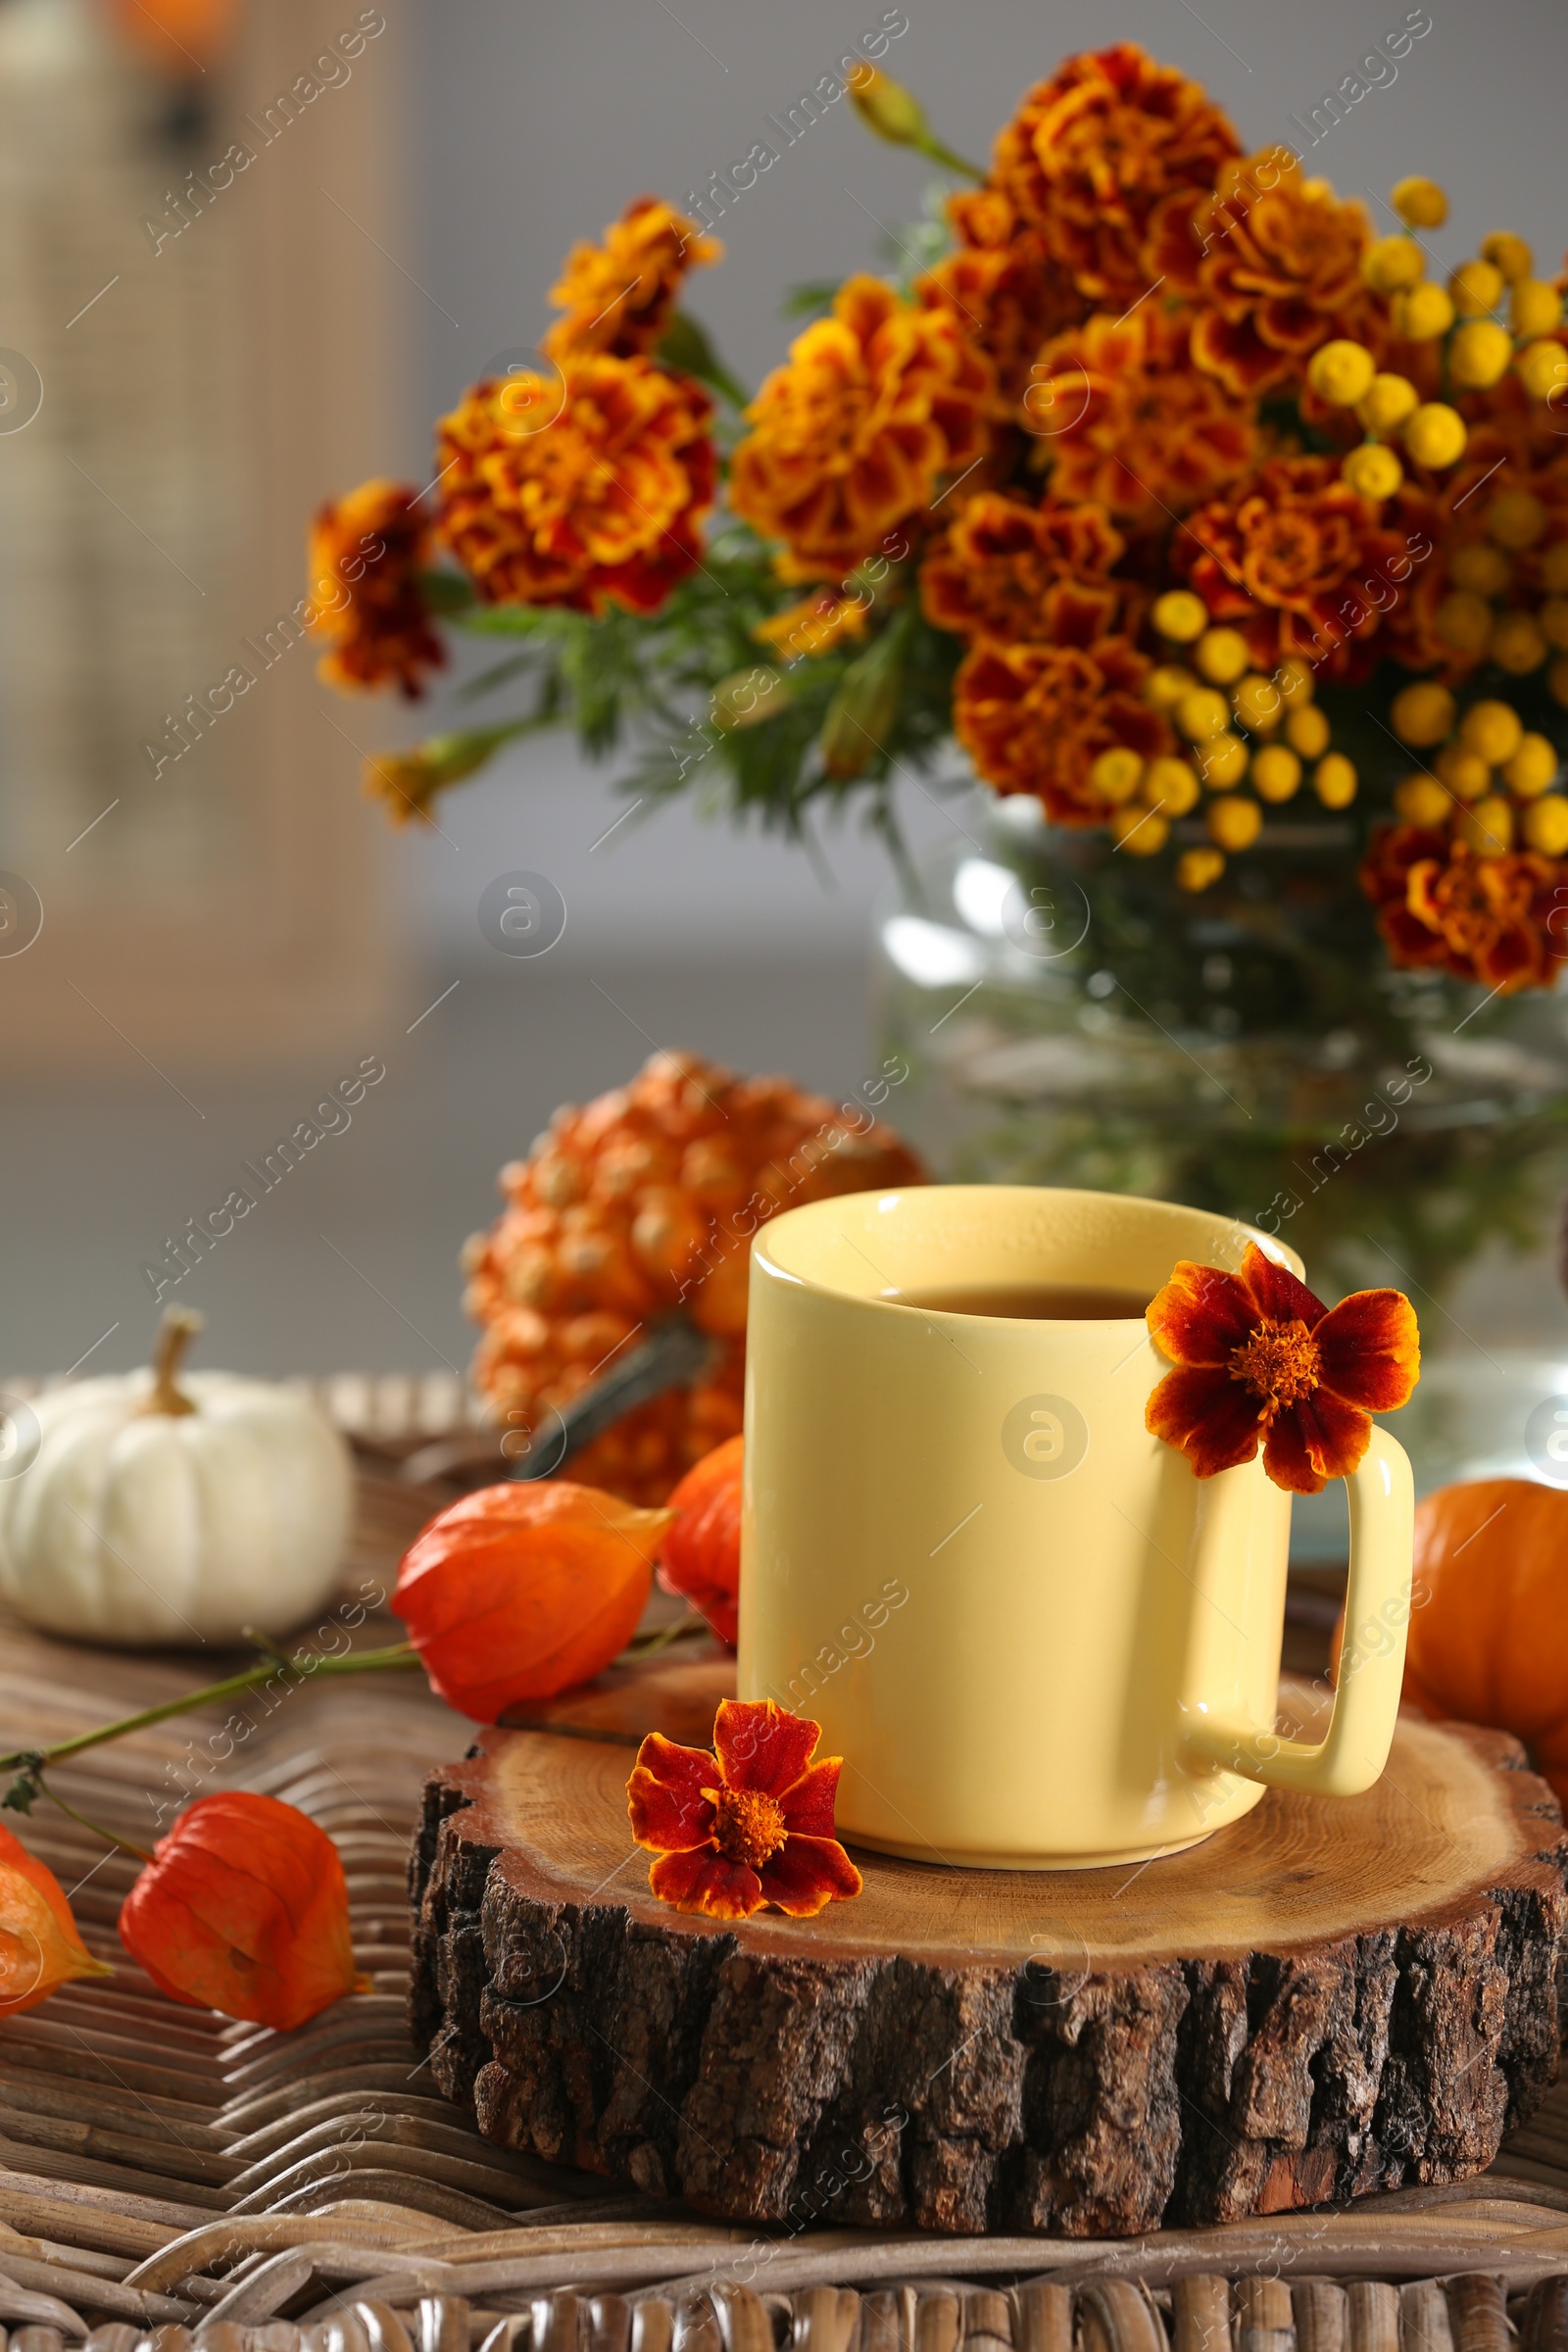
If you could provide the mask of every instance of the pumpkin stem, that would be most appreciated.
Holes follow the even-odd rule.
[[[177,1305],[166,1307],[159,1329],[153,1364],[154,1384],[138,1410],[144,1415],[186,1416],[198,1410],[193,1400],[182,1393],[176,1385],[176,1376],[188,1346],[203,1328],[204,1318],[198,1311]]]

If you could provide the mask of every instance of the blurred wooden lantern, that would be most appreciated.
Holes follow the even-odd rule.
[[[219,61],[237,35],[241,0],[106,0],[111,21],[129,45],[175,80],[186,80]]]

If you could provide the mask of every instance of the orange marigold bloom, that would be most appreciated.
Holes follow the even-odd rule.
[[[341,689],[374,688],[394,682],[409,700],[423,694],[423,673],[444,665],[447,652],[432,627],[418,575],[430,563],[431,526],[417,506],[421,494],[415,487],[375,477],[338,501],[322,504],[314,518],[309,539],[310,602],[318,608],[311,631],[331,646],[317,666],[323,681]]]
[[[1161,1380],[1149,1400],[1145,1423],[1152,1434],[1182,1450],[1200,1480],[1253,1459],[1262,1441],[1264,1470],[1276,1485],[1299,1494],[1317,1494],[1329,1479],[1348,1476],[1367,1451],[1373,1414],[1404,1405],[1419,1379],[1419,1332],[1408,1298],[1393,1289],[1359,1292],[1329,1310],[1300,1281],[1251,1244],[1237,1274],[1183,1260],[1146,1312],[1154,1345],[1177,1366]]]
[[[0,2017],[13,2016],[37,2005],[63,1984],[74,1980],[112,1975],[112,1970],[87,1952],[64,1892],[49,1867],[29,1854],[10,1831],[0,1824]]]
[[[839,575],[870,553],[890,529],[927,505],[942,475],[961,472],[985,453],[994,372],[956,314],[947,309],[917,310],[878,278],[858,274],[840,287],[831,318],[814,321],[792,343],[789,362],[771,374],[746,415],[754,429],[734,453],[728,493],[732,509],[765,534],[786,541],[799,576]]]
[[[933,544],[921,570],[921,604],[932,624],[969,639],[982,635],[1007,642],[1087,644],[1112,631],[1124,591],[1107,577],[1126,550],[1124,541],[1099,507],[1048,501],[1036,508],[999,493],[985,492],[969,499],[944,537]]]
[[[442,533],[487,602],[562,605],[596,612],[612,601],[634,612],[654,612],[700,561],[700,518],[714,500],[717,462],[709,429],[711,403],[695,381],[661,369],[645,359],[588,353],[564,361],[559,382],[526,371],[475,384],[437,429]]]
[[[1029,381],[1030,365],[1043,342],[1083,318],[1087,306],[1064,269],[1048,254],[1040,231],[1021,220],[1012,202],[1001,189],[986,186],[957,192],[948,200],[947,213],[956,240],[955,250],[914,283],[915,296],[924,308],[951,308],[995,365],[1003,413],[1008,414]]]
[[[1336,335],[1356,335],[1368,301],[1360,276],[1361,260],[1373,232],[1358,202],[1341,202],[1323,180],[1304,178],[1289,150],[1271,149],[1250,159],[1223,164],[1214,192],[1197,201],[1186,191],[1162,201],[1151,224],[1149,270],[1200,308],[1192,335],[1193,361],[1241,397],[1283,383],[1320,344]]]
[[[630,203],[618,220],[606,225],[602,247],[584,241],[573,246],[549,299],[567,314],[552,325],[544,339],[543,349],[554,359],[597,351],[623,358],[651,354],[666,330],[688,270],[721,260],[723,245],[703,234],[698,224],[654,196],[643,196]]]
[[[1241,152],[1235,130],[1201,86],[1129,42],[1066,59],[1052,78],[1033,87],[996,142],[992,173],[1025,220],[1041,229],[1049,253],[1066,268],[1083,296],[1119,310],[1150,288],[1154,273],[1145,266],[1144,248],[1151,216],[1161,201],[1182,192],[1192,202],[1214,186],[1221,166]]]
[[[954,731],[973,760],[979,775],[1004,795],[1025,791],[1039,798],[1053,822],[1085,827],[1105,822],[1109,808],[1088,780],[1093,761],[1104,750],[1127,745],[1147,760],[1169,753],[1175,744],[1167,719],[1141,698],[1150,665],[1125,637],[1110,636],[1084,647],[1002,643],[983,638],[973,646],[958,668],[954,691]]]
[[[1188,323],[1148,304],[1121,321],[1098,315],[1045,346],[1031,370],[1032,382],[1023,397],[1021,419],[1051,466],[1051,490],[1059,500],[1095,502],[1118,519],[1141,527],[1159,526],[1241,478],[1256,461],[1256,428],[1251,406],[1238,402],[1192,366]]]
[[[1215,621],[1238,628],[1248,641],[1254,666],[1270,671],[1287,657],[1303,659],[1332,680],[1357,680],[1369,673],[1379,649],[1371,644],[1394,591],[1378,602],[1362,583],[1409,575],[1410,560],[1403,532],[1391,527],[1340,476],[1338,460],[1320,457],[1275,458],[1229,497],[1200,509],[1172,544],[1172,564],[1201,598]]]
[[[1395,963],[1406,967],[1437,966],[1504,994],[1552,982],[1568,952],[1559,918],[1568,900],[1558,895],[1568,884],[1568,863],[1524,851],[1484,858],[1443,831],[1402,825],[1378,828],[1359,873],[1362,888],[1377,909],[1379,928]]]
[[[627,1785],[629,1817],[636,1842],[660,1855],[649,1871],[651,1891],[684,1911],[721,1919],[747,1918],[768,1904],[793,1917],[812,1917],[832,1900],[859,1894],[861,1876],[834,1835],[834,1808],[842,1758],[812,1761],[821,1727],[765,1702],[724,1701],[716,1708],[713,1753],[678,1745],[656,1732],[644,1740]]]

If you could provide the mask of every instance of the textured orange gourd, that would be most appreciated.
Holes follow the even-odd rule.
[[[743,1455],[744,1439],[737,1435],[704,1457],[679,1483],[668,1499],[674,1518],[662,1543],[658,1576],[664,1589],[687,1598],[730,1648],[737,1644]]]
[[[1568,1804],[1568,1493],[1513,1478],[1457,1483],[1426,1496],[1416,1510],[1413,1598],[1403,1687],[1404,1698],[1432,1717],[1460,1719],[1508,1730],[1526,1743],[1536,1767]]]
[[[32,2008],[69,1981],[114,1973],[86,1951],[64,1892],[48,1866],[30,1855],[11,1832],[0,1825],[0,2016],[14,2015]]]
[[[508,1204],[497,1225],[466,1246],[466,1308],[484,1328],[474,1358],[474,1379],[499,1420],[521,1442],[597,1376],[655,1317],[680,1310],[718,1343],[713,1364],[700,1384],[641,1406],[572,1458],[573,1474],[641,1504],[661,1503],[693,1462],[741,1430],[749,1250],[752,1235],[778,1211],[824,1196],[924,1182],[924,1170],[894,1131],[858,1104],[844,1109],[778,1077],[743,1078],[687,1053],[660,1053],[631,1083],[585,1105],[561,1108],[526,1159],[505,1166],[499,1180]]]
[[[160,1989],[180,2001],[287,2031],[362,1985],[355,1976],[347,1888],[341,1861],[330,1837],[297,1808],[253,1791],[227,1791],[197,1799],[179,1818],[170,1836],[161,1840],[121,1910],[120,1938]]]
[[[465,1497],[432,1519],[403,1559],[391,1605],[404,1622],[438,1694],[475,1721],[493,1723],[513,1703],[546,1697],[594,1678],[626,1646],[651,1592],[653,1553],[669,1521],[667,1512],[635,1508],[603,1491],[563,1480],[494,1486]]]

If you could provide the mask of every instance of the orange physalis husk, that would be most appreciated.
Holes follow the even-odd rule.
[[[0,2016],[16,2015],[38,2004],[68,1981],[114,1974],[111,1968],[93,1957],[82,1943],[65,1893],[47,1866],[30,1855],[10,1831],[0,1825]]]
[[[1348,1476],[1361,1460],[1371,1437],[1371,1414],[1404,1405],[1419,1378],[1419,1332],[1408,1298],[1394,1289],[1359,1292],[1329,1310],[1301,1282],[1251,1244],[1237,1274],[1183,1260],[1150,1305],[1146,1319],[1155,1344],[1176,1365],[1150,1397],[1145,1420],[1150,1432],[1185,1452],[1198,1478],[1207,1478],[1254,1457],[1261,1439],[1265,1471],[1274,1484],[1299,1494],[1318,1494],[1329,1479]]]
[[[629,1642],[649,1596],[654,1551],[670,1519],[667,1511],[638,1509],[598,1489],[561,1480],[500,1484],[466,1496],[431,1520],[403,1559],[392,1600],[438,1694],[474,1721],[493,1723],[514,1702],[544,1698],[598,1676]]]
[[[159,1988],[177,2000],[283,2031],[297,2027],[348,1993],[369,1987],[355,1972],[347,1890],[342,1862],[330,1838],[301,1811],[267,1795],[231,1790],[200,1798],[181,1814],[170,1836],[162,1839],[122,1908],[119,1933],[125,1947]]]
[[[859,1894],[861,1876],[834,1835],[834,1807],[842,1758],[812,1761],[821,1727],[765,1702],[722,1701],[716,1710],[713,1753],[678,1745],[656,1732],[644,1740],[627,1785],[629,1817],[636,1842],[660,1855],[649,1871],[651,1891],[680,1910],[720,1919],[746,1918],[768,1904],[793,1917],[812,1917],[832,1900]]]
[[[674,1517],[660,1549],[658,1575],[662,1589],[685,1597],[699,1610],[721,1641],[734,1649],[737,1640],[743,1450],[743,1437],[737,1436],[720,1445],[695,1465],[673,1491],[668,1503]]]

